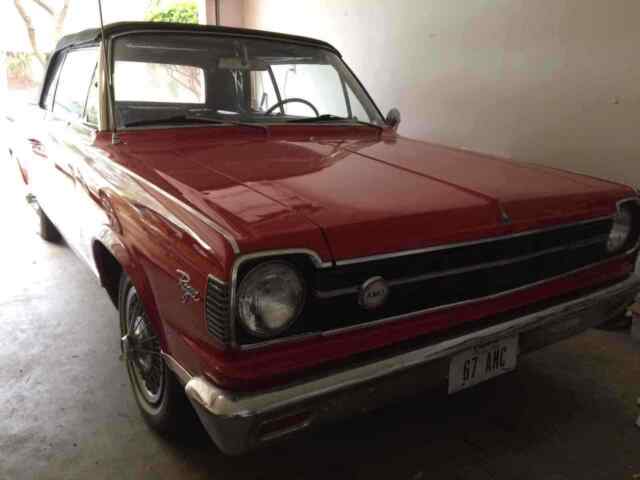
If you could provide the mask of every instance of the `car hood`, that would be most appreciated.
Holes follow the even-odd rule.
[[[628,188],[613,183],[574,174],[396,137],[384,138],[356,135],[326,135],[322,137],[303,135],[279,135],[218,139],[192,132],[183,141],[175,131],[168,139],[155,138],[151,154],[148,147],[138,150],[136,155],[161,182],[180,192],[183,198],[205,214],[222,215],[228,224],[261,225],[255,219],[270,218],[268,229],[252,230],[253,238],[278,236],[283,247],[306,247],[287,240],[288,228],[294,228],[292,218],[304,219],[320,229],[335,260],[367,256],[511,233],[613,214],[616,201],[632,193]],[[128,147],[136,153],[135,141]]]

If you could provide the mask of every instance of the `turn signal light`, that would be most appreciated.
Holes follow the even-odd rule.
[[[312,412],[300,412],[293,414],[280,417],[263,422],[260,426],[258,432],[258,437],[260,441],[268,441],[294,432],[306,428],[311,424],[312,416]]]

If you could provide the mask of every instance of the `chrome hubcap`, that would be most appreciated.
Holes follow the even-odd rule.
[[[121,341],[123,355],[131,372],[135,386],[149,404],[157,404],[161,399],[165,378],[164,362],[161,356],[161,349],[159,340],[147,318],[135,288],[131,288],[127,296],[126,309],[126,331]]]

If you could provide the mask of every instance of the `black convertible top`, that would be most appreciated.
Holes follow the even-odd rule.
[[[115,35],[130,32],[150,32],[154,31],[167,32],[199,32],[222,35],[273,40],[318,47],[329,50],[339,55],[338,50],[328,43],[311,38],[272,32],[249,29],[193,24],[185,24],[161,22],[119,22],[105,25],[104,32],[107,39]],[[99,28],[85,30],[80,32],[62,37],[55,48],[56,52],[72,46],[95,43],[101,40],[102,33]]]

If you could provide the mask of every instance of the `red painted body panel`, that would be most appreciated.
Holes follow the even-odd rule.
[[[633,194],[628,188],[579,176],[523,166],[503,160],[402,139],[386,133],[381,139],[376,131],[359,127],[272,127],[270,136],[238,129],[199,128],[122,133],[123,144],[111,148],[116,160],[225,227],[236,238],[242,253],[285,248],[306,248],[316,251],[324,261],[329,261],[493,236],[613,214],[616,201]],[[161,286],[153,267],[148,269],[173,353],[189,370],[206,372],[213,380],[229,388],[247,389],[265,385],[324,363],[338,361],[359,352],[371,350],[555,296],[622,277],[633,269],[631,260],[625,260],[523,292],[469,306],[348,333],[254,352],[224,351],[216,347],[204,328],[204,321],[195,308],[179,305],[175,299],[175,286],[170,281]],[[233,256],[229,251],[221,263],[220,278],[227,279]],[[512,226],[500,223],[500,205],[514,218]]]
[[[268,135],[256,130],[228,127],[180,128],[120,132],[120,144],[113,144],[108,132],[90,136],[77,131],[69,142],[83,145],[81,155],[75,155],[61,184],[72,185],[79,204],[68,211],[72,216],[83,215],[79,233],[70,236],[72,246],[95,267],[94,247],[98,241],[118,259],[139,289],[152,319],[163,333],[163,347],[193,374],[204,373],[228,388],[247,389],[269,384],[329,362],[342,361],[356,353],[379,348],[625,276],[634,268],[632,258],[624,258],[544,285],[475,304],[341,334],[249,352],[225,350],[207,333],[202,302],[185,305],[180,302],[177,268],[190,274],[193,287],[204,295],[208,274],[229,282],[234,261],[241,254],[278,249],[302,248],[314,251],[325,262],[483,238],[613,214],[616,201],[635,195],[628,187],[594,179],[403,139],[388,129],[381,134],[375,129],[360,126],[272,126]],[[56,155],[35,159],[36,169],[48,169]],[[501,222],[501,208],[512,217],[512,225]],[[78,219],[61,219],[64,225],[76,224]],[[43,138],[44,152],[52,143]]]
[[[213,217],[233,233],[244,252],[295,246],[283,238],[317,227],[324,232],[335,260],[365,256],[493,236],[612,214],[617,200],[633,195],[633,191],[620,185],[476,154],[386,135],[382,140],[374,129],[341,127],[273,127],[269,137],[259,133],[230,135],[216,128],[160,130],[122,135],[127,147],[120,149],[120,156],[130,164],[141,163],[153,180],[202,212]],[[512,225],[502,224],[500,206],[512,218]],[[328,258],[328,252],[316,242],[314,246],[323,258]],[[302,246],[311,248],[306,237]]]

